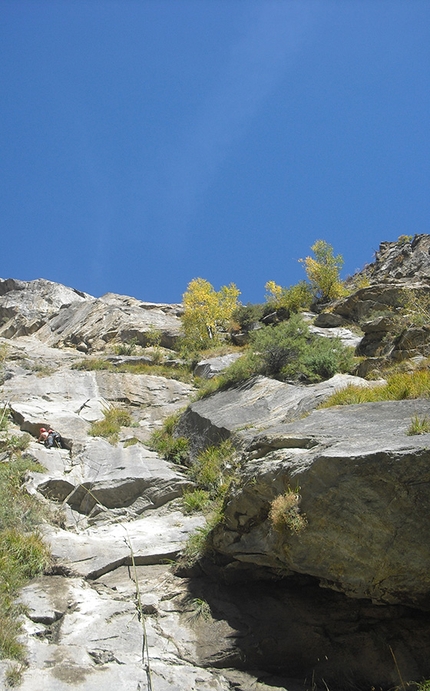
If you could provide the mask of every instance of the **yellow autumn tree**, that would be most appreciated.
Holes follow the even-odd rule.
[[[340,254],[335,256],[333,254],[333,248],[330,244],[323,240],[317,240],[311,248],[314,256],[299,260],[304,264],[306,273],[316,298],[324,302],[341,297],[345,292],[343,284],[340,278],[340,271],[344,262],[343,258]]]
[[[222,286],[218,292],[207,280],[200,278],[195,278],[189,284],[183,298],[184,312],[182,316],[182,323],[184,335],[184,345],[191,349],[202,349],[216,345],[220,342],[220,330],[226,329],[234,311],[238,306],[238,298],[240,292],[233,282],[227,286]]]

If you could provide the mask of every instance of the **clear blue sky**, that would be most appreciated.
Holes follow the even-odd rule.
[[[235,281],[245,302],[263,302],[265,282],[272,279],[286,287],[305,277],[298,259],[307,255],[314,240],[325,239],[345,258],[344,277],[370,261],[381,240],[395,240],[401,234],[430,233],[430,0],[0,0],[0,141],[1,151],[0,220],[2,236],[1,276],[30,280],[41,276],[99,296],[110,291],[156,302],[179,302],[190,280],[201,276],[216,287]]]

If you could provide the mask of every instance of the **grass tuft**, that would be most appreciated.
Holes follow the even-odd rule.
[[[274,528],[281,532],[287,529],[294,533],[298,533],[304,529],[308,523],[305,515],[300,513],[299,505],[301,498],[297,491],[289,489],[285,493],[276,497],[271,504],[269,514],[269,518]]]
[[[395,400],[426,398],[430,398],[430,371],[426,369],[410,372],[397,372],[389,377],[386,384],[377,387],[367,388],[351,385],[340,391],[336,392],[325,401],[320,407],[325,408],[337,405],[347,405],[360,403]]]
[[[194,490],[189,490],[185,491],[182,497],[182,503],[185,513],[191,513],[199,511],[205,511],[210,504],[210,494],[207,490],[201,489],[196,489]]]
[[[417,415],[412,417],[410,425],[407,432],[408,436],[424,434],[430,432],[430,418],[425,415],[422,419]]]
[[[98,436],[107,438],[110,443],[115,445],[118,441],[120,428],[123,426],[127,427],[131,426],[132,422],[131,414],[128,411],[118,407],[111,406],[104,410],[104,419],[96,422],[92,423],[89,433],[92,436]]]
[[[25,656],[25,649],[18,639],[22,629],[18,618],[22,608],[15,601],[18,591],[28,580],[44,570],[49,561],[48,549],[37,532],[31,532],[42,520],[45,515],[44,507],[22,487],[27,470],[43,470],[40,466],[12,453],[9,462],[0,464],[0,657],[23,660]],[[15,676],[12,673],[15,668],[11,668],[11,678]]]
[[[187,461],[189,453],[189,443],[187,438],[180,436],[175,438],[174,431],[179,419],[180,413],[177,413],[166,418],[161,429],[154,431],[151,435],[149,442],[149,447],[167,460],[174,462],[181,465]]]

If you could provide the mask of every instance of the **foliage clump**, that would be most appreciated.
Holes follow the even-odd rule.
[[[226,330],[238,305],[238,297],[240,292],[233,282],[228,286],[223,286],[217,292],[208,281],[199,277],[190,282],[183,296],[184,313],[181,318],[184,335],[183,340],[183,349],[191,351],[204,349],[219,344],[221,340],[220,332]]]
[[[423,292],[422,290],[412,289],[405,289],[402,305],[401,316],[401,320],[404,326],[411,326],[420,327],[427,326],[430,322],[430,292]]]
[[[339,338],[327,338],[311,334],[307,325],[300,314],[295,314],[287,321],[264,327],[252,333],[249,347],[244,355],[229,366],[221,375],[210,380],[201,387],[198,397],[212,393],[216,390],[229,387],[258,374],[283,380],[300,379],[306,382],[314,382],[329,378],[337,373],[350,372],[355,364],[353,349],[344,345]]]
[[[310,283],[314,297],[321,302],[327,302],[340,297],[345,294],[345,289],[343,283],[340,278],[340,271],[344,262],[343,257],[339,254],[334,257],[332,245],[323,240],[317,240],[311,248],[314,257],[309,256],[300,261],[304,264],[307,277]]]
[[[430,371],[426,369],[409,372],[398,372],[389,376],[386,383],[375,387],[362,387],[354,385],[350,385],[344,389],[333,394],[320,406],[324,408],[339,405],[347,405],[370,402],[424,398],[430,398]]]
[[[411,422],[407,431],[408,436],[424,434],[430,432],[430,419],[427,415],[421,418],[417,415],[412,417]]]
[[[187,438],[182,436],[175,436],[175,431],[179,418],[179,413],[167,417],[164,422],[161,429],[153,431],[150,438],[149,443],[150,448],[158,453],[165,459],[181,465],[187,461],[189,453],[189,443]]]
[[[8,462],[0,463],[0,656],[23,661],[25,657],[25,649],[19,638],[21,627],[19,616],[21,608],[16,602],[18,591],[28,580],[44,570],[49,561],[49,551],[35,527],[44,519],[44,510],[37,500],[26,491],[23,485],[28,470],[42,471],[41,466],[21,456],[21,451],[14,444],[6,449],[10,455]],[[6,427],[3,417],[2,428]],[[13,670],[11,666],[10,671],[11,679]]]
[[[264,305],[248,303],[245,305],[239,305],[234,311],[232,315],[232,321],[241,331],[248,332],[261,320],[264,315]]]
[[[287,317],[298,312],[309,309],[313,300],[312,290],[310,284],[305,281],[302,281],[288,288],[282,287],[273,281],[268,281],[265,286],[266,292],[266,299],[269,306],[275,310],[284,310]]]

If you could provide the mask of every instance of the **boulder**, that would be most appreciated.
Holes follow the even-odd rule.
[[[329,328],[344,326],[345,321],[339,314],[335,314],[330,312],[322,312],[314,319],[314,324],[316,327]]]
[[[317,578],[321,585],[345,593],[352,598],[367,598],[377,603],[400,604],[430,611],[430,551],[426,542],[430,524],[430,466],[429,435],[407,436],[412,416],[429,416],[430,401],[412,401],[396,401],[337,407],[316,411],[302,420],[274,427],[254,436],[248,446],[248,460],[244,463],[240,478],[226,498],[223,524],[215,530],[213,542],[215,550],[231,560],[228,569],[241,562],[256,568],[264,566],[276,572],[307,574]],[[298,532],[286,525],[279,531],[269,517],[271,503],[275,498],[289,492],[297,493],[296,511],[306,519]]]

